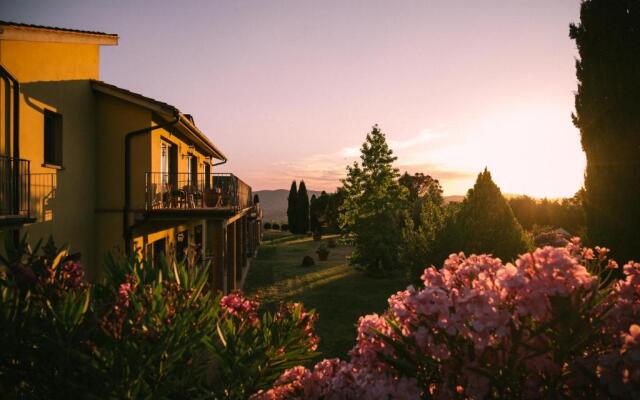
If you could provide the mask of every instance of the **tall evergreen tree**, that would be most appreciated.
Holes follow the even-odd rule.
[[[287,217],[289,230],[290,232],[295,233],[297,232],[297,225],[296,221],[297,215],[297,203],[298,199],[297,186],[295,179],[291,185],[290,191],[288,197]]]
[[[310,201],[310,212],[309,227],[311,232],[318,232],[320,228],[319,216],[321,212],[318,208],[319,202],[315,194],[312,194]]]
[[[400,241],[398,218],[407,190],[398,183],[399,172],[392,164],[396,159],[386,142],[386,138],[377,125],[374,125],[361,148],[361,165],[356,162],[347,167],[347,176],[343,181],[345,197],[340,208],[340,221],[343,228],[355,236],[355,250],[350,261],[364,266],[371,272],[380,272],[389,270],[398,266],[398,253]]]
[[[448,252],[464,251],[466,253],[490,253],[505,260],[510,260],[529,249],[529,242],[521,226],[516,219],[507,201],[502,195],[498,186],[494,183],[488,170],[486,168],[478,177],[474,187],[469,190],[456,215],[450,220],[453,225],[447,228],[454,230],[445,235],[450,242],[445,244],[448,248]]]
[[[309,199],[304,180],[301,180],[298,190],[298,196],[296,206],[297,214],[296,219],[297,229],[298,233],[303,234],[307,233],[309,230],[309,215],[310,217]]]
[[[640,230],[637,225],[640,220],[640,0],[584,0],[581,5],[580,23],[570,26],[570,37],[575,40],[580,57],[576,64],[578,88],[575,98],[574,124],[580,129],[582,146],[586,154],[585,191],[584,203],[588,241],[592,243],[610,247],[613,255],[623,261],[640,258]]]

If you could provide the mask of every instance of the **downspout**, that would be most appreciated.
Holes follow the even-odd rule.
[[[127,133],[125,137],[125,154],[124,183],[124,197],[123,220],[123,235],[125,243],[125,252],[129,257],[132,252],[132,246],[133,242],[132,233],[132,228],[129,224],[129,215],[131,207],[130,202],[130,151],[132,137],[151,132],[154,130],[169,127],[179,122],[180,118],[179,112],[175,111],[174,114],[174,119],[167,123],[145,128]]]
[[[2,78],[4,82],[5,86],[5,115],[4,132],[5,134],[3,139],[4,141],[4,156],[9,157],[11,156],[10,150],[11,148],[11,89],[11,83],[9,79],[6,75],[2,74]]]

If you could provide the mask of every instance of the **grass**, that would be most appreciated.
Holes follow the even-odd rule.
[[[352,247],[340,246],[330,249],[328,261],[319,261],[315,251],[321,245],[310,237],[268,230],[257,257],[253,260],[244,288],[247,294],[259,297],[266,306],[271,307],[282,301],[289,302],[302,302],[308,308],[316,310],[320,316],[315,329],[321,340],[318,350],[322,353],[321,358],[339,357],[346,358],[348,351],[355,343],[356,331],[355,327],[359,316],[376,312],[381,313],[386,309],[388,296],[407,287],[407,281],[401,276],[382,278],[372,278],[348,264],[347,257],[352,253]],[[301,267],[301,261],[306,254],[314,258],[316,265],[311,267]],[[332,237],[324,237],[324,243]]]

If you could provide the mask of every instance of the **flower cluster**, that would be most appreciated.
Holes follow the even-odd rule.
[[[389,309],[382,315],[373,314],[359,318],[357,344],[350,352],[351,361],[326,360],[316,365],[312,371],[297,367],[285,373],[271,390],[260,393],[260,399],[313,398],[417,398],[427,394],[436,398],[462,398],[481,399],[487,396],[537,398],[560,393],[567,396],[582,397],[588,394],[598,398],[614,396],[629,398],[640,395],[640,263],[629,263],[623,267],[625,278],[617,282],[612,277],[618,263],[607,259],[608,248],[583,248],[578,239],[573,239],[564,247],[543,247],[522,255],[512,264],[487,255],[451,254],[441,269],[427,268],[422,276],[424,287],[419,289],[410,287],[389,297]]]
[[[404,378],[393,378],[383,373],[377,372],[364,368],[358,368],[351,364],[337,359],[327,359],[316,364],[312,370],[299,366],[292,368],[279,377],[273,388],[265,392],[261,392],[253,396],[251,400],[304,399],[324,399],[328,400],[347,399],[363,399],[367,400],[386,399],[415,399],[420,397],[420,391],[415,380]]]
[[[227,315],[231,315],[242,321],[247,321],[251,324],[257,323],[258,317],[257,312],[260,305],[259,301],[247,299],[241,292],[235,292],[221,298],[220,303],[221,306]]]
[[[82,266],[79,262],[73,261],[68,261],[62,265],[60,273],[60,279],[63,287],[68,288],[73,290],[80,288],[85,285],[84,280],[84,270]]]

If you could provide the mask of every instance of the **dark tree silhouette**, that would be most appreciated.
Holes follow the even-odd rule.
[[[584,203],[588,243],[609,246],[613,255],[621,261],[640,258],[640,230],[637,225],[640,220],[640,0],[584,0],[581,5],[580,23],[570,25],[570,37],[575,40],[580,57],[576,64],[578,88],[575,98],[574,124],[580,129],[582,146],[586,154],[585,191]]]
[[[297,232],[301,234],[306,234],[309,230],[309,199],[304,180],[302,180],[299,185],[298,194],[296,205],[296,216]]]
[[[296,222],[297,214],[297,203],[298,199],[297,186],[295,179],[291,185],[290,191],[288,197],[288,202],[287,215],[288,225],[290,232],[295,233],[297,232],[297,226]]]
[[[453,230],[448,237],[451,242],[447,244],[450,252],[463,251],[468,254],[473,253],[490,253],[507,261],[528,250],[529,244],[522,228],[516,219],[507,201],[502,195],[498,186],[494,183],[488,170],[486,168],[478,177],[474,187],[469,190],[456,216],[453,220]]]
[[[319,232],[320,228],[320,223],[319,219],[320,211],[318,208],[319,202],[315,194],[311,196],[310,203],[310,228],[311,232]]]

